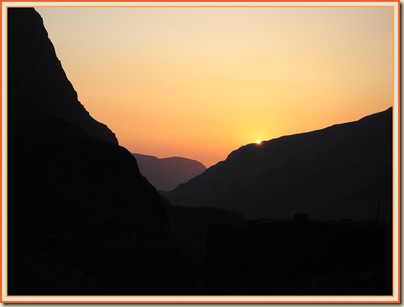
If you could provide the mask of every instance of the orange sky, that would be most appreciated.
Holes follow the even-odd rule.
[[[181,156],[195,159],[209,166],[225,159],[231,151],[258,139],[267,140],[281,136],[323,128],[333,124],[356,120],[364,116],[384,110],[393,105],[393,44],[392,7],[328,8],[324,7],[208,8],[41,8],[37,7],[68,77],[78,93],[79,99],[94,118],[108,125],[116,134],[121,145],[131,151],[160,157]]]

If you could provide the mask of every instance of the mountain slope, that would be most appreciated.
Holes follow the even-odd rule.
[[[107,126],[94,120],[77,99],[77,94],[72,85],[67,78],[46,31],[41,17],[30,9],[14,8],[9,8],[8,31],[8,61],[13,66],[8,69],[9,94],[21,98],[15,100],[13,108],[17,107],[16,103],[28,103],[33,108],[40,109],[50,115],[74,124],[84,130],[89,136],[108,141],[118,144],[115,136]]]
[[[162,158],[162,159],[152,156],[133,153],[136,158],[141,174],[146,177],[151,184],[156,187],[157,190],[168,191],[173,189],[179,185],[202,173],[206,168],[203,164],[197,161],[185,158],[179,157]]]
[[[249,144],[231,153],[226,160],[210,168],[200,175],[165,195],[175,204],[193,207],[202,206],[210,206],[243,212],[247,218],[272,218],[291,219],[295,213],[303,212],[315,219],[376,219],[379,200],[381,204],[380,218],[386,220],[391,219],[392,163],[392,108],[385,111],[369,116],[355,122],[338,125],[312,132],[282,137],[264,142],[260,145]]]
[[[117,145],[114,135],[105,126],[94,121],[76,99],[75,93],[58,62],[39,15],[33,9],[25,8],[8,9],[9,60],[8,65],[9,82],[8,119],[8,290],[8,295],[91,294],[134,294],[167,293],[178,286],[178,275],[173,275],[177,250],[169,226],[169,221],[164,205],[165,201],[140,173],[135,158],[124,148]]]

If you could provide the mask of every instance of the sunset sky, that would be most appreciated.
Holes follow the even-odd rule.
[[[41,16],[67,76],[78,93],[79,99],[94,118],[106,124],[116,134],[120,144],[130,151],[159,157],[182,156],[197,160],[209,166],[225,159],[231,151],[259,139],[267,140],[285,135],[320,129],[331,125],[356,120],[367,115],[384,110],[393,105],[393,9],[388,7],[258,7],[187,7],[63,8],[35,7]]]

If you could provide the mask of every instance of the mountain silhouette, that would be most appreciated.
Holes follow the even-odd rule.
[[[93,120],[79,102],[72,86],[67,79],[45,30],[40,16],[33,8],[8,8],[8,75],[9,79],[8,116],[8,295],[14,295],[147,293],[169,293],[179,277],[167,272],[174,272],[173,263],[177,250],[169,225],[168,215],[164,207],[166,202],[139,172],[136,160],[125,148],[118,146],[114,134],[104,125]]]
[[[342,219],[375,220],[379,211],[379,220],[391,220],[392,192],[392,107],[388,110],[368,116],[355,122],[336,125],[317,131],[287,136],[256,144],[250,144],[233,151],[226,160],[208,169],[200,175],[186,183],[179,186],[174,190],[164,194],[173,204],[192,207],[209,206],[241,212],[249,219],[263,218],[284,219],[293,219],[294,214],[304,213],[313,219]]]
[[[15,9],[9,8],[10,18],[8,22],[9,31],[8,42],[8,61],[13,66],[8,69],[8,91],[14,102],[12,112],[20,110],[16,108],[30,108],[60,119],[78,126],[90,136],[95,138],[109,141],[117,144],[118,142],[115,136],[107,126],[94,120],[78,100],[77,94],[72,85],[67,78],[60,62],[56,56],[54,48],[43,25],[42,18],[31,10],[25,9]]]
[[[135,153],[132,155],[136,157],[141,174],[146,177],[151,184],[158,190],[165,191],[169,191],[175,188],[180,184],[186,182],[192,178],[202,173],[206,168],[203,164],[197,161],[186,158],[180,157],[159,158],[152,156]]]

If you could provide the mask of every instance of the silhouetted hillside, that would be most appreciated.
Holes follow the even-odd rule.
[[[249,219],[264,217],[278,219],[291,219],[295,213],[304,212],[314,219],[338,219],[342,218],[364,220],[376,220],[378,203],[381,202],[380,219],[391,220],[392,190],[392,108],[385,111],[369,116],[355,122],[337,125],[321,130],[278,138],[259,144],[249,144],[231,153],[226,160],[210,168],[199,176],[165,194],[174,204],[192,207],[209,206],[242,212]]]
[[[177,250],[169,225],[169,220],[160,195],[140,174],[135,158],[124,148],[117,145],[114,135],[105,126],[94,121],[76,99],[76,93],[66,78],[45,31],[40,17],[33,9],[25,8],[8,9],[8,53],[9,98],[8,103],[8,295],[47,294],[170,293],[179,287],[180,277],[172,273],[178,271]]]
[[[202,173],[206,168],[203,164],[197,161],[181,157],[159,158],[152,156],[133,153],[136,158],[141,174],[146,177],[151,184],[156,187],[157,190],[168,191],[172,190],[180,184],[184,183]]]
[[[14,98],[12,111],[26,106],[16,104],[28,104],[31,108],[47,114],[74,124],[80,127],[90,136],[118,144],[115,136],[107,126],[94,120],[78,100],[76,92],[63,71],[61,63],[56,56],[54,48],[43,25],[42,17],[29,9],[14,9],[10,8],[8,24],[8,60],[10,65],[8,72],[9,95]]]

